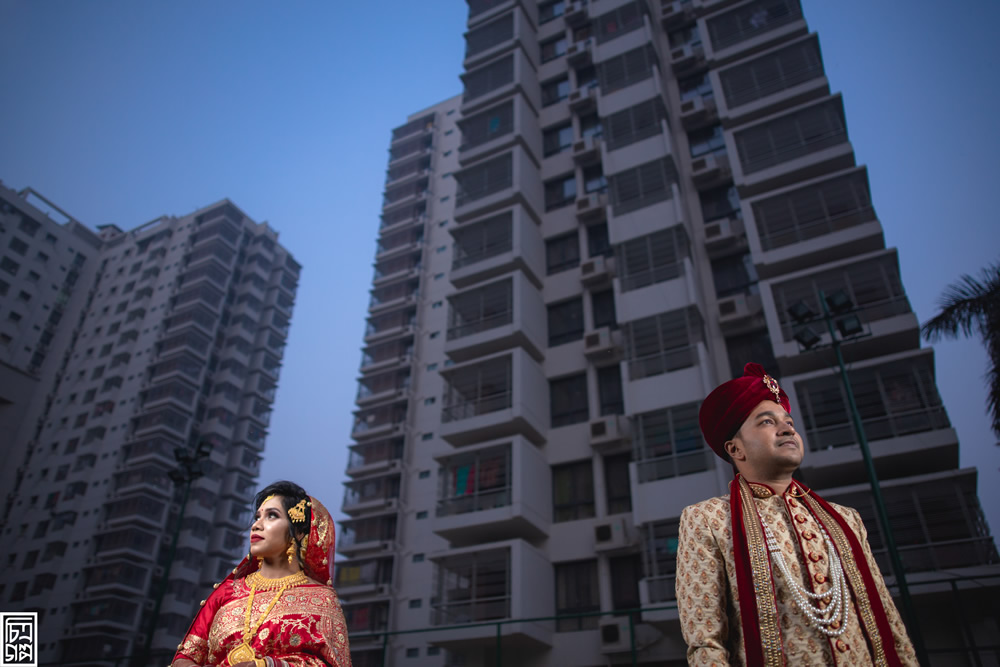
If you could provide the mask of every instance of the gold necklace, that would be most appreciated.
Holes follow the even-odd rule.
[[[261,625],[285,591],[290,587],[308,582],[308,577],[301,571],[291,575],[277,579],[268,579],[261,576],[258,570],[247,576],[245,580],[251,591],[246,607],[244,629],[241,642],[228,653],[228,663],[232,665],[257,659],[256,653],[249,645],[251,638],[255,637]],[[255,623],[251,623],[253,602],[257,590],[274,590],[278,591],[272,600]]]

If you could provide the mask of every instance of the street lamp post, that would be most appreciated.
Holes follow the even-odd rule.
[[[204,475],[200,462],[209,456],[213,445],[208,440],[201,440],[193,455],[185,448],[175,448],[174,455],[178,465],[176,469],[169,471],[168,475],[175,485],[183,485],[183,492],[178,514],[175,524],[170,547],[149,623],[142,652],[142,664],[149,666],[154,635],[157,628],[160,612],[167,589],[171,568],[176,555],[177,546],[192,483]]]
[[[834,322],[835,316],[830,312],[831,303],[821,289],[818,294],[824,320],[830,335],[831,343],[838,365],[856,437],[858,441],[869,481],[877,514],[900,596],[903,615],[912,631],[910,635],[920,665],[929,663],[906,578],[902,561],[895,542],[867,438],[849,379],[841,350],[841,342],[836,335]],[[854,309],[854,305],[843,291],[832,295],[832,304],[839,314],[848,316],[843,320],[836,323],[843,336],[860,333],[862,329],[858,316],[848,314]],[[801,325],[819,318],[804,304],[797,304],[788,311]],[[807,328],[795,335],[796,340],[807,349],[814,347],[821,339]]]

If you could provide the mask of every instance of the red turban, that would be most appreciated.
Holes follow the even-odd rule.
[[[724,383],[712,391],[704,400],[699,411],[699,422],[704,438],[716,454],[725,459],[724,443],[733,437],[753,410],[760,402],[770,399],[781,405],[787,413],[791,411],[788,397],[773,378],[765,373],[763,367],[755,363],[746,363],[744,370],[744,375]]]

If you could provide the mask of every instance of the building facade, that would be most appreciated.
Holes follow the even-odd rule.
[[[496,665],[497,620],[502,626],[503,665],[601,665],[630,660],[629,614],[517,622],[549,616],[653,608],[633,616],[642,664],[686,664],[673,597],[678,518],[684,506],[727,491],[732,472],[704,445],[696,419],[702,397],[752,359],[779,376],[808,449],[801,478],[830,499],[859,509],[883,572],[891,569],[825,324],[803,324],[790,314],[821,313],[821,291],[837,311],[849,374],[921,621],[921,633],[937,664],[963,664],[997,632],[998,555],[978,504],[975,469],[959,469],[958,441],[935,386],[933,351],[920,345],[919,323],[906,298],[895,248],[887,248],[871,198],[866,169],[855,161],[840,95],[829,89],[816,34],[810,32],[798,0],[597,0],[591,1],[469,0],[462,94],[412,116],[393,130],[344,501],[336,585],[344,601],[356,667],[382,664],[382,631],[433,630],[389,637],[385,665]]]
[[[158,598],[160,602],[151,662],[167,660],[196,612],[198,599],[230,570],[244,546],[250,510],[301,268],[267,224],[254,222],[227,199],[183,217],[164,216],[127,232],[108,224],[95,233],[73,219],[59,220],[30,202],[29,193],[4,189],[0,252],[3,299],[0,315],[3,361],[36,388],[25,404],[5,483],[2,533],[8,545],[0,586],[0,606],[40,613],[40,662],[110,662],[142,653]],[[197,458],[182,477],[179,460]]]

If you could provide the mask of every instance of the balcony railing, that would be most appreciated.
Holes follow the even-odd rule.
[[[478,622],[509,618],[511,599],[509,595],[475,599],[466,601],[432,604],[432,621],[433,625],[445,625]]]
[[[473,400],[445,406],[442,411],[442,422],[446,423],[461,420],[510,408],[512,404],[512,392],[508,390],[502,392],[486,396]]]
[[[714,468],[714,454],[709,450],[702,448],[696,451],[676,454],[670,454],[660,457],[637,461],[637,467],[639,482],[650,482],[662,479],[673,478],[705,471]]]
[[[447,340],[452,340],[461,338],[495,328],[512,322],[513,311],[510,309],[507,311],[475,320],[469,321],[457,326],[452,327],[447,330]]]
[[[874,418],[869,418],[862,421],[867,439],[872,442],[899,437],[915,433],[951,427],[944,406],[930,408],[913,410]],[[819,451],[858,444],[854,429],[850,421],[839,424],[806,430],[806,440],[811,451]],[[873,448],[873,454],[878,455],[878,445]]]
[[[688,346],[667,350],[654,354],[629,360],[628,363],[630,380],[636,380],[686,368],[694,365],[697,361],[697,350],[692,344]]]

